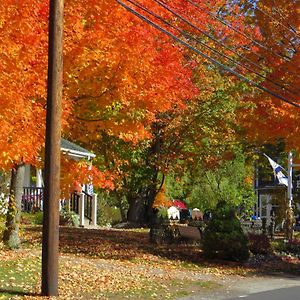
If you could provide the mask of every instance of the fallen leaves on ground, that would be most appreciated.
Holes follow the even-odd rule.
[[[299,268],[299,260],[291,262],[278,259],[274,262],[270,261],[256,265],[251,265],[221,261],[208,261],[203,259],[200,245],[186,243],[178,244],[168,244],[158,245],[150,243],[147,231],[108,229],[91,230],[79,228],[60,227],[60,244],[59,299],[154,299],[158,298],[173,299],[180,295],[185,295],[207,288],[219,288],[214,283],[220,281],[230,275],[243,277],[249,275],[258,274],[263,270],[273,270],[275,265],[281,268]],[[15,262],[15,273],[8,274],[4,281],[0,281],[0,288],[5,289],[9,284],[15,282],[13,278],[22,267],[23,262],[30,260],[34,261],[35,269],[33,268],[35,283],[31,286],[20,286],[25,293],[15,293],[13,299],[44,299],[38,295],[40,290],[41,227],[27,226],[23,233],[23,249],[15,251],[0,249],[0,264]],[[14,289],[13,284],[10,289]]]

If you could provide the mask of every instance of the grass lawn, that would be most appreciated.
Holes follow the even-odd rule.
[[[40,257],[34,255],[28,256],[24,256],[19,253],[6,252],[7,256],[4,260],[0,259],[0,299],[10,299],[14,296],[30,295],[35,292],[37,283],[38,283],[40,277],[41,261]]]
[[[200,247],[192,244],[170,244],[156,245],[149,242],[148,230],[127,230],[105,229],[93,230],[65,227],[60,227],[59,290],[60,295],[57,299],[168,299],[174,299],[197,293],[205,293],[213,290],[222,289],[221,279],[229,275],[244,277],[271,271],[299,273],[300,261],[277,258],[273,260],[251,264],[247,263],[243,264],[221,261],[208,261],[203,259]],[[22,248],[16,251],[6,250],[0,243],[0,300],[9,299],[44,299],[38,296],[40,292],[41,260],[41,226],[31,226],[27,225],[21,230]]]

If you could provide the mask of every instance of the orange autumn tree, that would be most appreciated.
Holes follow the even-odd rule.
[[[0,146],[0,168],[9,169],[20,162],[34,162],[39,154],[43,141],[45,126],[45,84],[47,61],[47,37],[45,31],[48,17],[42,18],[40,12],[41,6],[35,4],[30,1],[2,1],[0,5],[0,28],[1,32],[0,39],[1,64],[0,65],[0,113],[1,117],[0,136],[1,141]]]
[[[260,0],[253,9],[253,22],[259,26],[262,37],[262,43],[265,47],[258,47],[258,55],[256,58],[259,64],[265,68],[267,79],[261,83],[274,92],[299,105],[300,103],[299,90],[300,78],[299,74],[300,66],[300,57],[299,53],[300,37],[300,3],[297,1],[288,1],[284,0],[275,2],[271,0]],[[284,138],[288,149],[299,149],[300,140],[299,123],[299,108],[290,105],[265,93],[255,93],[253,97],[244,99],[255,103],[255,107],[246,114],[241,114],[240,118],[244,125],[248,137],[253,141],[259,144],[266,143],[273,143],[278,138]],[[271,81],[275,82],[280,85],[274,85]]]
[[[2,1],[0,5],[0,48],[1,55],[0,74],[0,140],[0,168],[7,171],[11,169],[10,199],[6,225],[7,229],[4,233],[4,240],[9,247],[14,248],[19,247],[20,243],[18,232],[20,216],[21,200],[23,189],[24,163],[36,163],[44,140],[45,118],[45,84],[47,60],[47,36],[45,32],[48,17],[42,17],[40,4],[29,1]]]
[[[175,108],[183,110],[186,106],[186,101],[196,95],[196,91],[191,82],[192,70],[195,64],[193,60],[185,58],[186,49],[181,49],[168,38],[132,15],[125,12],[123,8],[114,2],[108,0],[96,5],[93,1],[83,5],[80,1],[77,10],[66,7],[71,13],[82,16],[82,21],[77,23],[79,28],[76,32],[78,38],[77,43],[86,46],[72,49],[72,43],[68,44],[74,55],[66,59],[66,68],[68,75],[67,88],[69,97],[74,101],[76,119],[72,125],[71,136],[86,143],[101,141],[101,132],[118,136],[124,140],[137,142],[141,138],[151,138],[151,124],[157,120],[157,114]],[[223,38],[228,36],[234,44],[235,34],[205,13],[197,11],[191,6],[187,6],[188,1],[173,1],[172,6],[179,10],[182,14],[200,18],[206,25],[199,28],[206,29],[214,28],[213,34]],[[168,20],[175,18],[165,9],[157,5],[152,9]],[[148,0],[139,2],[149,8],[155,1]],[[243,17],[235,21],[235,26],[241,27],[243,23]],[[246,44],[246,39],[238,37],[241,45]],[[215,6],[221,5],[222,1],[215,1]],[[205,80],[205,76],[198,80]]]
[[[65,46],[65,100],[67,112],[72,103],[76,103],[76,112],[79,119],[84,119],[88,105],[88,116],[93,117],[99,110],[103,110],[104,122],[98,122],[97,126],[102,130],[115,133],[127,140],[135,140],[148,136],[145,128],[156,117],[154,112],[167,109],[172,105],[184,105],[185,100],[194,95],[196,91],[190,80],[191,70],[190,66],[183,67],[181,63],[183,55],[174,45],[166,44],[149,31],[145,30],[140,22],[135,29],[130,18],[119,23],[112,16],[124,14],[113,1],[103,1],[100,6],[94,1],[85,2],[66,1]],[[15,165],[25,162],[35,164],[44,142],[46,69],[47,63],[47,24],[48,2],[17,1],[4,1],[1,6],[1,30],[5,33],[1,37],[1,43],[3,58],[1,85],[2,130],[1,135],[3,142],[1,166],[8,169]],[[112,97],[101,97],[107,90],[114,90]],[[83,98],[97,99],[92,103],[80,100]],[[77,126],[81,130],[79,135],[83,140],[87,134],[81,134],[83,126]],[[145,31],[147,33],[142,41],[138,41]],[[85,128],[93,132],[93,126],[89,125]],[[115,75],[117,85],[111,86]],[[140,80],[140,84],[136,86],[136,77]],[[136,51],[135,44],[140,45]],[[116,111],[119,116],[115,119]]]
[[[114,189],[114,176],[109,172],[101,172],[97,167],[93,166],[91,162],[83,161],[79,161],[71,160],[63,156],[62,157],[61,162],[61,166],[63,170],[61,177],[61,196],[67,198],[69,197],[70,193],[74,191],[81,192],[80,186],[83,184],[92,184],[97,187],[101,187],[104,189]]]
[[[177,98],[187,86],[184,82],[178,82],[176,69],[169,73],[172,60],[168,60],[170,51],[178,51],[178,45],[174,44],[166,37],[131,15],[124,12],[120,14],[119,9],[113,7],[112,14],[119,16],[124,22],[122,27],[118,29],[118,23],[108,26],[102,26],[104,31],[108,27],[113,28],[110,33],[114,38],[103,42],[107,49],[111,50],[109,57],[115,57],[115,51],[119,51],[126,60],[118,59],[119,65],[111,61],[112,67],[105,69],[96,58],[102,55],[106,58],[105,54],[98,50],[102,42],[94,40],[86,44],[91,45],[86,51],[93,54],[93,60],[85,66],[88,71],[93,71],[96,75],[92,83],[87,74],[86,69],[78,70],[74,78],[75,86],[78,81],[82,82],[82,95],[74,96],[77,109],[76,114],[81,122],[74,124],[72,135],[93,144],[93,148],[97,153],[101,148],[106,149],[104,136],[117,136],[127,141],[132,141],[136,142],[143,137],[149,137],[151,146],[150,154],[162,162],[159,146],[163,131],[154,129],[160,121],[162,115],[166,116],[163,122],[170,122],[172,128],[168,131],[170,144],[176,137],[174,133],[178,134],[186,127],[185,122],[189,123],[193,116],[191,111],[186,117],[179,117],[185,111],[190,101],[181,98],[182,106],[179,101],[168,103],[172,92],[177,92]],[[136,211],[142,211],[137,203],[143,203],[140,198],[140,194],[155,195],[150,189],[157,188],[157,176],[160,165],[152,164],[153,169],[153,176],[148,176],[151,187],[142,186],[135,189],[133,195],[129,195],[130,203],[137,208]],[[208,66],[203,60],[198,60],[201,66],[198,70],[197,80],[206,84],[201,85],[202,91],[198,104],[207,100],[206,94],[210,95],[217,91],[214,85],[214,79],[206,78]],[[211,19],[209,15],[197,12],[197,16],[206,21],[205,29],[215,26],[214,34],[220,38],[229,34],[230,30],[226,27],[221,29],[221,23]],[[159,65],[155,65],[155,69],[151,68],[146,64],[148,57],[141,64],[135,60],[137,56],[142,60],[148,52],[157,55],[162,52],[161,58],[157,63],[162,63],[162,70]],[[111,19],[111,14],[99,17],[96,10],[91,11],[95,22],[91,26],[87,21],[87,33],[90,28],[99,26],[105,22],[109,23]],[[168,165],[178,157],[188,157],[186,150],[185,156],[181,155],[183,151],[177,152],[178,146],[171,152],[173,147],[168,151],[163,150],[163,154],[170,163],[162,163]],[[172,3],[186,15],[194,10],[190,7],[188,11],[184,8],[188,1],[173,1]],[[195,134],[193,141],[197,141],[197,145],[201,146],[201,139],[197,140],[199,130],[202,119],[198,117],[199,126],[190,131],[190,135]],[[187,51],[182,48],[182,63],[187,63],[190,68],[196,66],[193,59],[186,59]],[[169,19],[173,18],[164,10],[156,6],[155,11]],[[148,99],[148,88],[156,87],[156,92]],[[124,86],[119,87],[120,80],[130,88],[124,96]],[[140,1],[149,8],[154,1]],[[174,130],[173,117],[176,114],[180,115],[176,119],[177,126]],[[148,43],[152,33],[156,38],[152,44]],[[242,26],[243,20],[235,21],[236,26]],[[214,134],[214,140],[222,138],[221,134]],[[153,199],[146,199],[151,209]],[[239,34],[231,34],[232,43],[237,43],[232,39]],[[107,100],[111,101],[112,105],[104,106]],[[208,134],[201,130],[201,134],[207,138]],[[242,45],[247,43],[246,39],[241,39]],[[229,110],[226,116],[235,114]],[[90,135],[84,135],[87,127]],[[129,93],[131,87],[134,87],[133,94]],[[140,108],[137,104],[145,106],[145,110]],[[163,52],[161,44],[168,50]],[[136,29],[142,26],[141,33]],[[125,39],[125,34],[129,35],[129,39]],[[94,85],[102,88],[93,89]],[[105,154],[106,158],[113,155]],[[157,90],[158,84],[162,88]],[[155,99],[155,106],[151,105]],[[197,107],[196,100],[193,107]],[[218,112],[220,118],[222,110]],[[254,29],[249,27],[248,32]],[[100,25],[96,23],[99,18]],[[109,48],[114,46],[116,42],[116,48]],[[122,68],[123,63],[127,68]],[[75,90],[78,94],[81,90]],[[130,110],[126,109],[130,104]],[[221,127],[223,123],[219,119]],[[194,113],[198,114],[195,108]],[[151,164],[153,159],[149,159]],[[230,131],[228,136],[232,135]],[[252,50],[251,46],[248,51]],[[162,89],[163,93],[159,93]]]
[[[124,10],[116,1],[107,0],[100,3],[93,1],[82,1],[76,2],[76,10],[72,0],[66,3],[66,24],[70,19],[75,20],[76,44],[72,42],[72,38],[66,38],[66,49],[73,55],[66,56],[65,67],[67,75],[66,86],[69,98],[74,101],[75,113],[76,118],[72,126],[72,136],[87,143],[92,140],[101,141],[101,131],[117,136],[124,140],[136,142],[140,139],[151,137],[151,124],[156,121],[157,113],[165,112],[175,107],[183,110],[186,106],[186,100],[195,96],[197,92],[191,81],[192,71],[196,65],[193,59],[186,59],[187,50],[180,47],[166,36]],[[200,1],[196,1],[202,10],[196,9],[187,1],[170,1],[172,8],[183,16],[201,20],[201,24],[197,24],[199,29],[208,31],[212,35],[220,39],[229,38],[231,44],[235,44],[238,36],[240,46],[247,44],[247,39],[225,27],[217,20],[212,18],[207,12],[213,5],[215,14],[224,1],[216,0],[210,4],[204,4]],[[192,35],[198,35],[200,40],[204,38],[202,34],[182,21],[172,13],[152,0],[143,0],[138,3],[184,30],[188,27]],[[231,18],[229,14],[226,19],[233,21],[236,27],[243,27],[245,17]],[[136,9],[151,19],[156,19],[144,11]],[[203,40],[213,46],[212,40]],[[249,32],[253,32],[253,28],[245,28]],[[248,52],[253,52],[253,47],[249,47]]]
[[[169,42],[163,35],[159,35],[151,28],[147,27],[140,21],[124,11],[115,1],[108,0],[95,4],[92,0],[88,6],[85,0],[79,3],[85,10],[81,11],[82,15],[83,32],[78,42],[85,46],[80,49],[74,48],[74,55],[65,61],[68,78],[66,87],[70,98],[74,101],[76,118],[72,127],[72,134],[76,139],[88,142],[90,140],[101,140],[101,131],[118,136],[122,139],[135,142],[141,139],[150,137],[149,126],[155,120],[157,112],[166,111],[173,106],[185,107],[185,101],[196,94],[196,90],[191,81],[192,71],[192,65],[184,60],[184,52],[175,45]]]
[[[97,150],[97,143],[101,141],[101,135],[103,131],[110,135],[115,135],[127,141],[137,142],[141,138],[151,137],[151,124],[157,120],[158,113],[166,112],[173,108],[185,109],[187,99],[194,97],[197,91],[191,80],[194,63],[184,57],[186,52],[164,36],[129,14],[125,14],[123,9],[114,1],[76,1],[68,0],[66,4],[65,31],[65,107],[67,111],[74,106],[74,113],[69,136],[86,143],[93,142],[94,150]],[[44,116],[46,63],[47,59],[47,22],[48,4],[42,1],[33,3],[28,0],[21,1],[4,1],[1,7],[1,28],[5,34],[2,38],[1,45],[5,58],[1,88],[3,107],[13,107],[4,111],[2,120],[4,125],[11,124],[17,134],[1,132],[4,142],[4,147],[2,163],[24,161],[34,163],[43,143],[44,137],[44,120],[39,116]],[[186,1],[176,1],[174,5],[186,13],[190,13],[191,9],[185,9]],[[211,21],[209,15],[200,13],[208,28],[217,21]],[[227,29],[220,30],[216,27],[215,33],[226,37]],[[157,7],[156,11],[170,19],[167,12]],[[14,113],[21,117],[14,123],[8,123],[14,119]],[[143,1],[144,5],[151,6],[152,1]],[[28,113],[23,114],[22,106],[25,112],[28,108]],[[23,125],[28,125],[28,131]],[[215,4],[222,3],[215,0]],[[12,28],[19,28],[15,32]],[[35,117],[35,122],[30,121]]]

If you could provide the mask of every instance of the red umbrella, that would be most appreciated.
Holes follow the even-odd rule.
[[[172,206],[174,206],[179,209],[188,209],[186,204],[183,202],[179,200],[172,200]]]

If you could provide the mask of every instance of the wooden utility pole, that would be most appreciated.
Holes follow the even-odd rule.
[[[43,209],[44,213],[42,249],[42,295],[47,296],[58,296],[58,261],[59,239],[59,209],[60,187],[59,181],[60,179],[60,153],[61,131],[61,109],[62,87],[63,59],[63,0],[50,0],[49,33],[48,68],[48,82],[47,107],[46,130],[45,159],[45,185]]]

